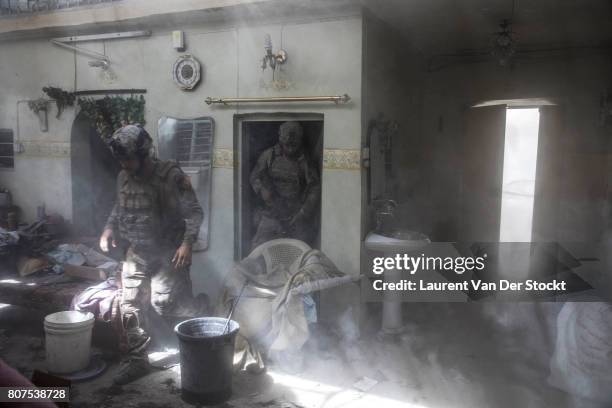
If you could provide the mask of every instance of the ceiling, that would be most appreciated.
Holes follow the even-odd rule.
[[[261,19],[261,15],[271,19],[283,19],[286,15],[307,17],[318,15],[352,13],[363,5],[373,14],[394,27],[407,42],[409,47],[428,56],[470,50],[486,50],[490,48],[493,36],[498,31],[501,20],[512,18],[515,37],[519,49],[530,48],[578,46],[612,46],[612,0],[218,0],[199,3],[206,9],[179,13],[163,13],[143,18],[122,15],[122,29],[142,29],[153,24],[175,26],[179,24],[200,24],[205,21]],[[86,34],[92,31],[116,30],[117,16],[113,14],[108,24],[99,19],[93,24],[81,24],[72,20],[60,27],[48,27],[38,30],[14,18],[0,19],[0,39],[21,38],[45,35],[66,35],[68,25],[71,35]],[[213,4],[246,3],[245,7],[212,7]],[[126,6],[134,14],[133,2],[113,2],[119,7]],[[46,17],[58,19],[66,13],[56,13]],[[38,16],[37,21],[46,16]]]
[[[364,5],[375,15],[391,25],[417,50],[427,55],[458,51],[466,49],[485,49],[490,46],[493,34],[497,32],[501,19],[512,18],[513,0],[362,0]],[[514,0],[513,30],[519,47],[566,46],[596,46],[612,44],[612,0]]]

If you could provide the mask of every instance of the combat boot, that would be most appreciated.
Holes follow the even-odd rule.
[[[113,381],[117,385],[124,385],[129,383],[148,374],[151,370],[148,360],[148,356],[146,350],[151,339],[142,328],[138,327],[138,321],[135,315],[130,316],[124,316],[125,326],[127,326],[126,333],[126,337],[129,349],[128,355],[124,358],[116,375]]]
[[[125,385],[134,381],[148,374],[153,370],[146,358],[128,358],[122,362],[118,371],[113,380],[114,384],[119,385]]]
[[[146,350],[151,338],[140,328],[136,327],[127,330],[127,340],[130,351],[128,355],[124,358],[114,379],[115,385],[124,385],[136,380],[148,374],[151,369],[149,364]]]

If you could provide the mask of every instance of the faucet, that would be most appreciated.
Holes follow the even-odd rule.
[[[388,225],[393,221],[394,217],[393,211],[397,206],[396,200],[388,199],[376,199],[372,201],[376,211],[376,226],[375,230],[383,234],[391,232],[393,229],[392,225]]]

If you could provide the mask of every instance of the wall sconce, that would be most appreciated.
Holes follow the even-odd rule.
[[[110,61],[107,59],[100,59],[102,60],[98,60],[88,61],[88,65],[91,67],[95,67],[100,68],[103,70],[108,70],[110,67]]]
[[[107,58],[103,59],[99,59],[90,61],[87,62],[90,67],[101,68],[100,75],[103,81],[108,84],[113,84],[117,78],[110,65],[110,60]]]
[[[273,50],[271,38],[269,34],[266,34],[265,38],[264,43],[265,54],[262,60],[262,70],[264,70],[269,66],[273,71],[276,69],[277,65],[281,65],[285,63],[287,59],[287,52],[281,49],[277,53],[273,53]]]
[[[274,53],[270,35],[266,34],[264,42],[264,47],[265,53],[261,63],[262,75],[268,67],[271,68],[272,73],[271,74],[272,77],[270,83],[262,78],[261,83],[261,88],[272,88],[276,90],[287,90],[291,85],[291,83],[285,79],[280,77],[281,70],[281,66],[285,64],[288,58],[286,50],[281,49]]]

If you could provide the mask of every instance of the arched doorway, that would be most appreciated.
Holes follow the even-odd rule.
[[[73,224],[75,233],[81,236],[97,236],[101,233],[115,200],[116,178],[120,170],[119,164],[114,159],[109,149],[99,136],[92,123],[83,113],[78,113],[71,130],[71,157]]]

